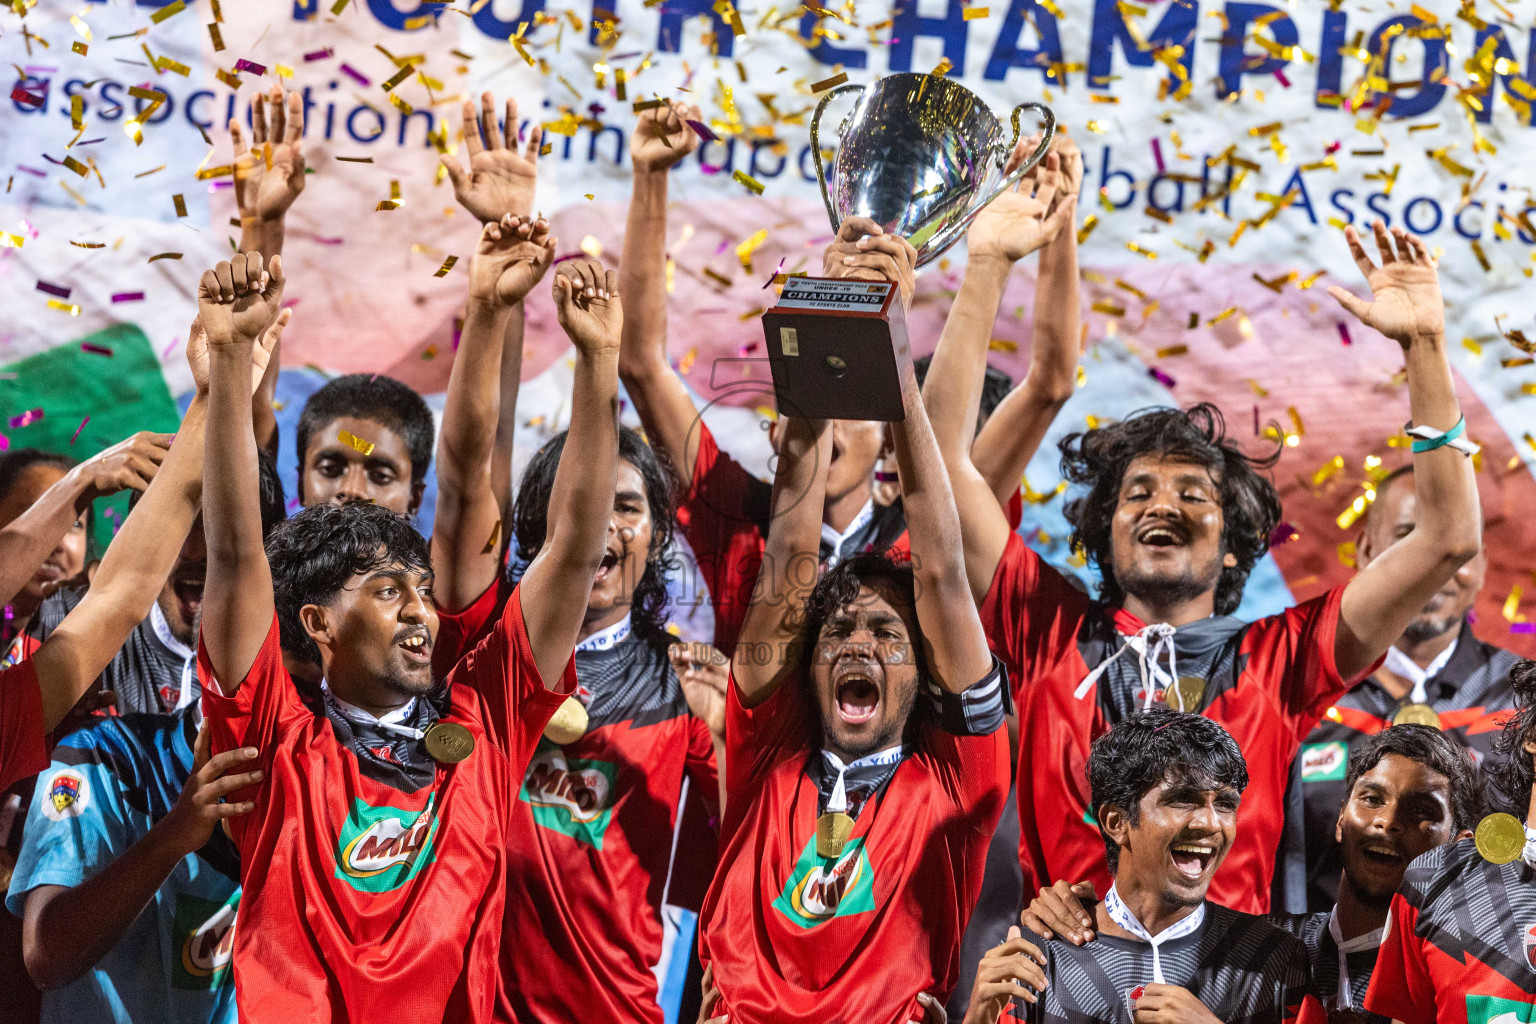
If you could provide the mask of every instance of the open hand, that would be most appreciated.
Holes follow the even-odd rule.
[[[242,343],[253,344],[278,317],[284,283],[281,258],[274,256],[270,268],[264,269],[261,253],[237,254],[203,274],[199,287],[199,319],[210,348]]]
[[[1048,939],[1059,936],[1077,946],[1095,939],[1094,918],[1083,906],[1081,899],[1096,901],[1096,893],[1092,882],[1070,883],[1058,881],[1048,888],[1042,887],[1037,896],[1021,914],[1021,925],[1038,936]]]
[[[1059,195],[1058,190],[1068,179],[1063,175],[1060,154],[1051,152],[1013,187],[1000,194],[982,210],[968,230],[967,243],[970,260],[996,259],[1012,263],[1028,255],[1055,238],[1065,226],[1072,223],[1075,213],[1076,194]],[[1034,146],[1022,139],[1009,162],[1010,173]]]
[[[1354,226],[1345,227],[1345,237],[1355,262],[1366,278],[1374,299],[1368,302],[1335,285],[1328,289],[1330,295],[1359,320],[1407,348],[1417,339],[1442,337],[1444,332],[1444,307],[1438,279],[1437,262],[1421,239],[1399,228],[1392,228],[1390,234],[1380,219],[1371,224],[1382,265],[1376,266],[1366,253]]]
[[[873,281],[888,281],[897,284],[904,305],[909,305],[915,289],[917,251],[906,239],[886,233],[880,225],[867,217],[849,217],[842,221],[837,236],[824,252],[824,277]]]
[[[556,239],[549,234],[549,224],[543,219],[533,220],[506,213],[499,222],[484,225],[470,269],[470,295],[472,300],[508,307],[520,302],[549,269],[554,257]]]
[[[558,321],[581,353],[589,356],[608,351],[617,353],[623,319],[616,272],[606,269],[596,260],[572,260],[561,263],[556,270],[553,286]]]
[[[174,434],[141,431],[97,454],[79,465],[72,471],[87,482],[88,490],[80,500],[86,502],[131,488],[141,492],[147,489],[167,455]]]
[[[210,743],[206,721],[200,729],[194,744],[193,769],[176,803],[157,827],[164,827],[176,838],[177,848],[190,855],[208,842],[217,824],[253,811],[256,804],[250,801],[220,803],[220,799],[262,781],[263,773],[252,764],[257,756],[256,747],[244,747],[231,750],[210,758]],[[253,769],[232,775],[236,769]]]
[[[252,103],[252,143],[247,147],[239,119],[228,121],[235,157],[233,180],[237,205],[242,218],[269,221],[281,218],[304,188],[306,175],[302,143],[304,128],[304,110],[302,96],[296,92],[285,92],[280,84],[274,84],[269,95],[257,94]],[[269,101],[271,106],[271,123],[269,128],[266,108]]]
[[[1006,941],[988,951],[978,966],[970,1003],[964,1024],[996,1024],[1007,1010],[1012,1000],[1017,998],[1034,1004],[1048,983],[1043,969],[1047,961],[1041,949],[1022,937],[1019,926],[1011,926]]]
[[[702,113],[699,107],[666,100],[659,106],[642,111],[631,136],[630,149],[634,169],[639,172],[667,170],[695,151],[701,142],[700,136],[685,122],[689,120],[702,121]]]
[[[518,118],[516,101],[509,98],[505,105],[505,136],[497,121],[493,94],[485,91],[478,112],[472,100],[465,99],[462,109],[462,127],[470,165],[467,173],[456,156],[445,154],[440,159],[451,181],[457,201],[480,222],[498,222],[506,213],[526,219],[532,213],[537,182],[537,162],[542,142],[542,126],[535,125],[530,129],[526,145],[519,151],[517,142]]]
[[[1176,986],[1157,984],[1143,985],[1141,996],[1135,1000],[1134,1024],[1222,1024],[1201,1001],[1186,989]]]
[[[671,644],[666,650],[682,688],[689,707],[693,714],[706,724],[713,736],[723,736],[729,661],[719,650],[705,642]]]

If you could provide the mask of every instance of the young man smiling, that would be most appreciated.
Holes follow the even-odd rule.
[[[823,1024],[832,1019],[900,1024],[925,1018],[924,995],[946,1000],[958,974],[960,941],[981,881],[986,847],[1007,792],[1008,766],[1002,671],[990,654],[965,581],[954,504],[915,381],[903,391],[906,420],[891,424],[910,533],[913,564],[900,568],[877,552],[842,560],[817,582],[819,534],[834,431],[830,422],[786,421],[774,486],[774,525],[766,544],[763,596],[751,605],[733,659],[726,710],[727,790],[721,862],[701,915],[701,959],[711,970],[721,996],[713,1011],[736,1024]]]
[[[986,341],[945,332],[925,386],[961,513],[968,575],[994,650],[1010,671],[1019,710],[1018,806],[1026,893],[1062,877],[1088,877],[1103,889],[1109,879],[1085,786],[1085,765],[1092,740],[1136,710],[1162,705],[1206,715],[1229,728],[1242,750],[1255,783],[1242,806],[1242,827],[1211,892],[1214,901],[1249,912],[1266,913],[1283,818],[1285,785],[1300,741],[1348,685],[1369,671],[1424,604],[1478,548],[1480,523],[1472,469],[1445,351],[1444,318],[1435,262],[1420,240],[1376,224],[1381,265],[1372,264],[1352,227],[1346,241],[1375,298],[1368,303],[1337,287],[1330,291],[1347,310],[1403,346],[1414,435],[1420,525],[1343,587],[1251,625],[1233,618],[1248,574],[1264,552],[1280,512],[1274,486],[1257,471],[1273,461],[1251,458],[1227,437],[1214,407],[1152,410],[1062,441],[1064,475],[1088,491],[1068,508],[1074,540],[1103,575],[1101,598],[1091,601],[1033,553],[1009,527],[968,449]],[[1044,749],[1061,753],[1063,769],[1037,772],[1028,760]]]
[[[1503,730],[1490,762],[1494,782],[1512,806],[1524,805],[1524,818],[1503,814],[1490,815],[1477,825],[1475,841],[1466,839],[1432,850],[1411,863],[1391,904],[1388,929],[1365,1000],[1366,1010],[1404,1024],[1528,1024],[1536,1019],[1536,662],[1523,661],[1511,672],[1517,710]]]
[[[246,797],[255,809],[233,823],[245,893],[232,964],[243,1022],[394,1019],[407,1010],[418,1019],[480,1021],[509,1016],[497,960],[507,882],[510,813],[524,769],[547,720],[576,683],[571,655],[591,580],[603,556],[607,517],[595,513],[612,494],[617,448],[617,351],[621,314],[613,274],[585,261],[563,264],[554,278],[558,321],[577,344],[569,460],[551,491],[552,534],[490,632],[444,681],[433,679],[430,653],[437,630],[428,544],[403,517],[380,505],[357,502],[311,506],[275,530],[264,553],[255,508],[255,447],[247,404],[250,342],[278,312],[282,271],[250,253],[205,273],[198,297],[213,356],[210,416],[216,441],[207,454],[205,512],[210,559],[200,655],[213,752],[256,747],[264,784]],[[324,681],[302,697],[284,668],[279,648],[293,649],[321,666]]]
[[[1307,947],[1314,990],[1327,1012],[1341,1021],[1361,1017],[1375,1024],[1384,1024],[1383,1019],[1361,1011],[1389,919],[1389,907],[1411,861],[1434,848],[1470,836],[1481,806],[1480,778],[1467,752],[1443,733],[1425,726],[1403,724],[1366,738],[1351,755],[1347,778],[1347,798],[1335,814],[1335,835],[1343,853],[1338,905],[1319,914],[1271,914],[1270,921],[1299,937]],[[1095,940],[1095,925],[1078,897],[1092,895],[1092,886],[1058,883],[1035,899],[1022,917],[1023,926],[1044,939],[1058,935],[1077,946]]]
[[[1022,999],[1030,1022],[1107,1021],[1143,1024],[1213,1024],[1242,1021],[1324,1020],[1321,1008],[1309,988],[1307,953],[1300,941],[1257,916],[1240,913],[1206,899],[1213,876],[1233,847],[1239,829],[1238,810],[1249,780],[1242,756],[1230,734],[1209,719],[1162,707],[1130,715],[1093,744],[1088,767],[1092,805],[1114,882],[1093,913],[1094,941],[1079,946],[1060,937],[1047,940],[1043,951],[1015,936],[983,961],[966,1024],[995,1024],[1012,998]]]

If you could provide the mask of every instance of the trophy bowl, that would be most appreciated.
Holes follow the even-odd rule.
[[[959,240],[981,209],[1006,188],[1011,187],[1047,154],[1056,123],[1051,109],[1035,101],[1018,105],[1012,113],[1012,139],[1005,141],[1003,125],[984,102],[967,88],[945,77],[916,73],[897,73],[864,86],[843,85],[827,93],[818,104],[811,123],[810,140],[819,183],[834,233],[846,217],[864,216],[908,240],[918,251],[918,267],[930,262]],[[822,162],[818,124],[829,103],[838,96],[856,92],[861,95],[840,128],[830,187]],[[1027,158],[1009,174],[1007,162],[1020,137],[1020,115],[1033,109],[1042,120],[1041,141]]]

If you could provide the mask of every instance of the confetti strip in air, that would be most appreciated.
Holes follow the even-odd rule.
[[[70,439],[69,444],[73,446],[83,430],[90,420],[90,416],[86,415],[74,432]]]
[[[156,24],[160,24],[171,17],[182,12],[186,7],[184,0],[174,0],[174,2],[163,7],[151,14],[151,21]]]
[[[440,278],[445,277],[451,270],[458,260],[457,255],[449,255],[444,261],[438,270],[434,273],[433,277]]]
[[[167,259],[179,260],[183,258],[183,253],[173,252],[167,252],[154,255],[147,262],[152,263],[160,260]]]
[[[375,445],[354,435],[342,429],[338,434],[338,439],[341,443],[346,444],[365,456],[372,455]]]
[[[114,350],[110,347],[87,342],[81,342],[80,347],[82,352],[110,357],[114,355]]]
[[[72,289],[68,287],[53,284],[41,281],[36,282],[36,290],[44,292],[62,299],[68,299],[71,293]]]
[[[39,407],[12,417],[8,420],[9,426],[14,429],[19,429],[44,418],[44,409]]]
[[[80,309],[79,305],[66,303],[51,298],[47,303],[48,308],[67,313],[72,317],[76,317],[80,314]]]
[[[819,93],[834,88],[847,82],[849,77],[845,71],[813,84],[810,88],[813,94]]]
[[[751,177],[741,170],[735,170],[732,175],[733,179],[747,188],[755,194],[760,195],[764,192],[764,186],[755,179]]]
[[[111,297],[111,303],[144,301],[144,294],[141,290],[137,292],[128,292],[114,293]]]

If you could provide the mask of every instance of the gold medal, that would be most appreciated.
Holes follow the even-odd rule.
[[[816,839],[818,855],[824,858],[833,859],[840,857],[851,835],[855,823],[853,817],[841,812],[827,812],[819,816],[816,823]]]
[[[423,739],[426,750],[436,762],[448,764],[457,763],[467,758],[472,752],[475,746],[473,735],[463,725],[439,720],[426,730]]]
[[[1187,712],[1197,712],[1200,708],[1206,685],[1204,678],[1190,676],[1181,676],[1177,682],[1172,695],[1167,695],[1169,706]]]
[[[587,730],[589,720],[586,707],[574,697],[567,697],[548,722],[543,732],[544,737],[558,745],[573,743],[582,738]]]
[[[1474,839],[1477,851],[1485,860],[1498,865],[1511,863],[1521,857],[1526,840],[1524,826],[1518,819],[1508,813],[1493,813],[1483,818],[1476,827]]]
[[[1427,726],[1438,730],[1442,728],[1439,715],[1427,704],[1415,702],[1406,704],[1397,711],[1392,722],[1393,726],[1409,724]]]

